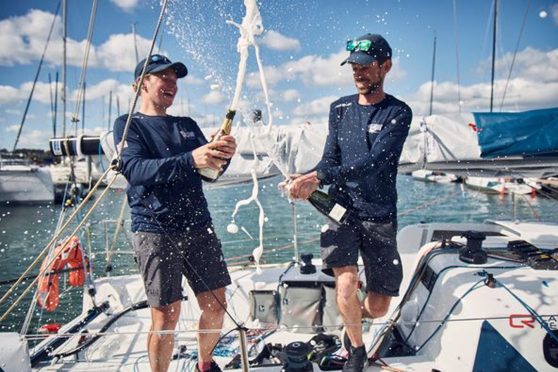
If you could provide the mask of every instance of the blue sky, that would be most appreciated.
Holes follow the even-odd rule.
[[[433,40],[437,35],[436,80],[434,94],[434,113],[487,110],[489,106],[491,43],[491,14],[493,3],[487,0],[368,0],[262,0],[258,3],[266,32],[258,40],[271,95],[273,122],[278,125],[309,122],[326,123],[329,105],[336,97],[355,93],[349,66],[338,66],[346,55],[344,48],[346,40],[368,32],[383,34],[394,49],[394,67],[388,76],[385,89],[410,104],[416,116],[428,114]],[[239,56],[235,48],[239,31],[225,21],[241,22],[244,11],[243,0],[170,0],[162,35],[156,45],[173,60],[184,61],[191,74],[179,83],[179,93],[171,113],[191,116],[202,126],[218,126],[232,98]],[[495,110],[500,110],[504,87],[508,86],[502,110],[516,111],[556,106],[558,101],[558,1],[500,0],[495,95]],[[160,2],[155,0],[99,0],[86,83],[85,128],[90,133],[107,129],[117,114],[117,96],[120,114],[127,112],[131,93],[132,72],[136,64],[132,28],[136,24],[136,43],[141,59],[147,52],[160,10]],[[0,10],[0,148],[12,148],[58,0],[3,1]],[[51,96],[56,72],[62,73],[61,12],[55,22],[55,27],[18,147],[45,148],[52,133]],[[69,118],[76,112],[76,90],[80,75],[92,1],[68,0],[68,70],[67,131],[74,133]],[[245,113],[264,106],[254,53],[252,48],[239,111]],[[62,131],[61,105],[59,101],[57,133]],[[506,84],[515,49],[519,45],[510,79]],[[527,18],[518,45],[518,40],[525,13]],[[113,98],[109,117],[109,93]],[[49,72],[53,81],[49,87]]]

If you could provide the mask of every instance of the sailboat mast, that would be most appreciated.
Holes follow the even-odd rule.
[[[494,16],[493,29],[492,52],[492,57],[491,80],[491,85],[490,106],[490,112],[493,112],[494,85],[495,70],[496,48],[497,21],[498,0],[494,0]]]
[[[85,111],[86,93],[86,83],[84,80],[83,85],[83,91],[82,110],[82,120],[81,118],[82,126],[82,134],[84,134],[85,128],[84,130],[85,124]]]
[[[136,22],[133,22],[132,25],[132,29],[134,44],[134,49],[135,53],[136,65],[139,61],[139,58],[137,46],[136,29]]]
[[[432,115],[433,109],[433,97],[434,91],[435,71],[436,51],[436,35],[434,36],[433,51],[432,67],[431,78],[431,83],[430,100],[430,104],[429,115]]]
[[[66,66],[67,50],[66,46],[67,32],[67,0],[63,0],[63,33],[62,37],[63,41],[63,56],[62,79],[62,83],[61,100],[63,105],[62,120],[62,136],[65,137],[66,135],[66,95],[67,71]]]

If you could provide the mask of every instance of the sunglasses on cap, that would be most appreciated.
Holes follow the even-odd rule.
[[[366,52],[370,50],[372,46],[372,41],[364,39],[365,40],[348,40],[346,46],[346,50],[351,52],[358,51]]]
[[[170,64],[171,62],[168,58],[157,54],[150,56],[148,64],[155,63],[161,63]]]

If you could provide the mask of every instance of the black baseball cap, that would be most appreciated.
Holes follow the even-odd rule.
[[[159,72],[164,70],[168,68],[173,68],[176,73],[178,78],[184,78],[188,73],[187,67],[181,62],[177,62],[173,63],[165,56],[157,54],[154,54],[149,57],[148,63],[146,67],[146,74],[151,73]],[[146,59],[144,59],[138,63],[135,69],[135,73],[134,80],[141,76],[142,72]]]
[[[346,48],[350,53],[349,57],[340,64],[343,65],[348,62],[364,65],[368,65],[376,61],[377,61],[381,64],[392,57],[392,50],[388,42],[381,35],[368,33],[355,39],[347,41],[347,46]]]

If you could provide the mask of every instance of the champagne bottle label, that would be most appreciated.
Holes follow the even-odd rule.
[[[213,138],[211,142],[218,140],[221,136],[230,134],[232,127],[232,122],[236,112],[235,110],[231,110],[229,109],[223,122],[219,130]],[[209,182],[215,182],[219,178],[222,173],[222,171],[215,170],[210,168],[204,168],[202,169],[198,169],[198,172],[203,180]]]
[[[347,210],[345,208],[338,204],[335,204],[333,208],[331,210],[328,215],[333,219],[338,222],[340,222],[345,214]]]

